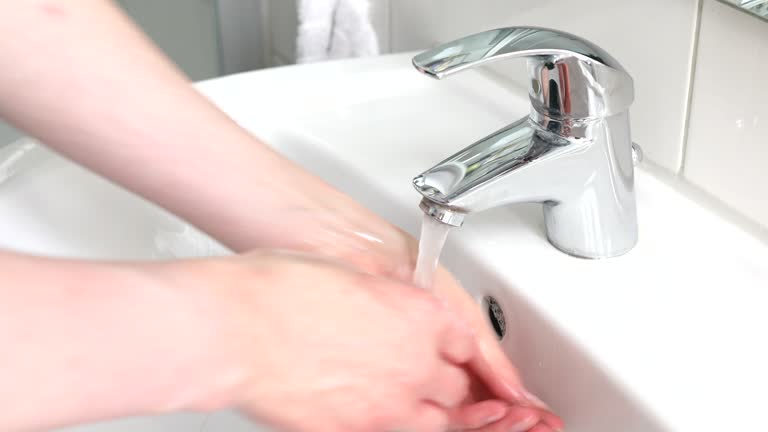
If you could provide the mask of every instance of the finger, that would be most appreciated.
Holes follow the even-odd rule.
[[[550,432],[557,431],[557,429],[553,429],[546,425],[542,424],[539,424],[528,430],[528,432]]]
[[[489,390],[492,395],[516,405],[530,406],[535,405],[535,402],[530,401],[527,396],[529,394],[518,381],[510,381],[504,380],[502,376],[496,372],[489,362],[485,358],[479,348],[472,357],[468,359],[465,363],[471,372],[482,385]]]
[[[551,409],[546,403],[536,396],[524,389],[523,392],[523,396],[529,401],[531,405],[547,411],[551,411]]]
[[[533,404],[527,399],[525,390],[520,386],[514,383],[510,383],[500,378],[499,374],[495,373],[492,367],[482,355],[476,355],[468,362],[468,366],[472,372],[488,389],[491,393],[499,398],[517,405],[528,406]]]
[[[476,432],[527,432],[539,423],[540,419],[539,414],[535,409],[517,406],[513,406],[509,408],[506,416],[500,420],[487,426],[475,429]]]
[[[560,431],[564,430],[564,421],[559,417],[548,410],[540,410],[541,423],[549,426],[552,430],[556,431]]]
[[[509,406],[506,402],[498,400],[488,400],[458,407],[449,413],[451,427],[456,430],[476,429],[487,426],[500,420],[506,416]]]
[[[479,355],[479,349],[473,333],[469,327],[464,324],[456,317],[446,312],[446,323],[439,338],[439,351],[445,359],[456,364],[463,364],[467,363]]]
[[[447,412],[443,409],[435,405],[425,401],[416,408],[407,424],[403,425],[396,430],[402,431],[417,432],[443,432],[447,430],[449,426],[449,421]]]
[[[466,372],[461,368],[450,363],[441,362],[435,377],[427,391],[425,398],[444,408],[452,408],[460,404],[468,396],[470,387],[470,379]]]

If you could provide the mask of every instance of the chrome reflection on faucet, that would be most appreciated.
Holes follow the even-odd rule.
[[[638,236],[634,182],[633,146],[631,141],[628,110],[634,98],[633,80],[617,61],[597,46],[576,36],[554,30],[535,28],[504,28],[472,35],[437,47],[414,57],[413,64],[418,70],[436,79],[442,79],[461,71],[501,59],[527,57],[530,82],[529,92],[532,108],[529,115],[480,140],[416,177],[413,184],[424,197],[420,206],[427,214],[445,223],[460,227],[466,214],[514,203],[543,202],[548,240],[557,248],[571,255],[588,258],[603,258],[621,255],[633,248]]]

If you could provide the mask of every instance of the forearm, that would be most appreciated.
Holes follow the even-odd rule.
[[[190,293],[176,293],[140,267],[105,264],[92,264],[18,256],[0,252],[0,344],[3,348],[0,363],[0,431],[39,430],[75,423],[132,415],[148,414],[203,406],[209,390],[203,383],[203,371],[214,366],[204,364],[210,356],[204,352],[211,348],[200,328],[206,317],[195,315]]]
[[[292,224],[274,224],[276,214],[285,219],[287,210],[296,215],[341,200],[347,205],[346,198],[271,150],[236,124],[198,93],[181,74],[170,64],[114,5],[104,0],[0,0],[0,114],[58,151],[178,214],[238,251],[260,246],[275,247],[293,247]]]

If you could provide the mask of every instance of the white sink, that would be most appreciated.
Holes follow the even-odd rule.
[[[502,343],[532,388],[564,416],[569,432],[622,432],[759,430],[768,380],[765,330],[768,324],[768,247],[641,169],[637,180],[641,236],[639,245],[626,256],[602,261],[581,260],[560,253],[545,241],[540,207],[531,205],[503,208],[468,217],[465,227],[453,233],[444,255],[446,264],[478,299],[494,296],[506,314],[507,333]],[[409,185],[413,176],[476,139],[528,113],[525,91],[505,86],[479,71],[442,82],[431,81],[411,69],[409,54],[386,57],[264,70],[200,83],[199,88],[231,116],[285,154],[415,235],[420,221],[419,196]],[[220,245],[171,215],[43,149],[15,147],[14,164],[0,163],[0,247],[46,254],[110,259],[161,258],[228,253]],[[209,416],[193,414],[123,421],[67,430],[73,432],[265,431],[227,412]]]

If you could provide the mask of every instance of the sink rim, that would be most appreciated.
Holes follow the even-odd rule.
[[[495,279],[576,346],[669,430],[705,430],[742,420],[744,427],[752,426],[749,417],[734,419],[727,413],[758,408],[760,383],[768,385],[768,378],[759,366],[768,355],[756,346],[746,347],[726,338],[734,334],[759,336],[759,329],[768,324],[768,317],[748,316],[713,322],[707,311],[722,311],[725,295],[745,310],[755,312],[768,305],[768,291],[761,287],[768,278],[768,264],[758,258],[768,256],[768,246],[658,178],[651,168],[637,170],[638,206],[642,235],[637,248],[625,256],[596,262],[573,259],[553,249],[543,237],[542,223],[533,206],[505,208],[469,216],[466,226],[449,240],[447,256],[458,250],[482,263],[488,278]],[[346,120],[347,124],[356,112],[349,107],[374,106],[379,102],[431,92],[467,92],[463,97],[471,98],[490,90],[493,94],[484,106],[502,118],[512,110],[528,106],[524,90],[502,84],[482,72],[467,74],[452,85],[427,80],[410,70],[410,53],[382,57],[278,68],[215,79],[197,84],[200,91],[255,134],[278,141],[314,139],[319,145],[316,151],[346,168],[377,167],[343,145],[343,138],[322,127],[324,122]],[[400,180],[384,176],[365,179],[402,212],[394,221],[414,235],[419,214],[417,195],[406,186],[411,177]],[[701,407],[711,402],[711,394],[699,388],[702,372],[716,370],[719,364],[729,364],[729,350],[712,350],[716,342],[746,358],[727,380],[714,377],[710,385],[720,393],[739,394],[742,399],[717,400],[722,416],[701,418]],[[393,142],[390,151],[412,152],[428,167],[433,154],[450,155],[450,150],[440,147],[434,153],[418,152]],[[677,353],[674,359],[643,358],[650,348]],[[306,123],[300,133],[287,133],[299,120]],[[659,284],[661,271],[675,271]],[[633,346],[621,346],[627,336],[633,337]],[[597,300],[613,308],[593,308]],[[680,311],[689,311],[688,320],[680,320]],[[683,339],[687,344],[685,350],[675,350]],[[280,119],[264,126],[262,118]],[[694,299],[702,310],[690,310]],[[511,97],[499,102],[501,92]],[[307,101],[298,111],[296,101]],[[516,250],[505,244],[525,245]],[[326,98],[338,94],[331,104]]]

